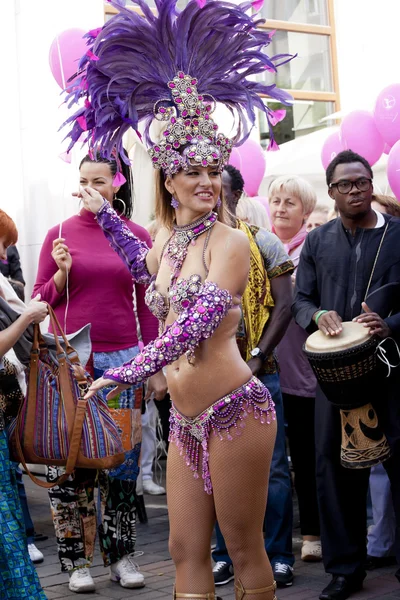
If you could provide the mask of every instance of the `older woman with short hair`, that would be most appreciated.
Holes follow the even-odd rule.
[[[319,519],[316,488],[315,464],[314,417],[316,380],[302,349],[307,333],[292,320],[278,348],[278,357],[285,415],[287,425],[291,459],[295,475],[295,486],[299,502],[300,522],[303,541],[301,556],[304,561],[317,561],[322,559]],[[270,214],[273,232],[280,238],[296,268],[298,266],[301,250],[307,234],[306,221],[315,208],[317,199],[315,191],[308,182],[297,176],[282,176],[273,181],[269,190]]]

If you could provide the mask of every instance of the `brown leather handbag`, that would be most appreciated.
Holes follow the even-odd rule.
[[[57,354],[55,359],[50,353],[40,332],[39,325],[34,325],[34,337],[31,351],[28,378],[27,395],[19,410],[18,416],[10,426],[10,445],[15,459],[22,463],[26,471],[33,481],[42,487],[49,488],[59,484],[66,480],[76,467],[99,469],[111,469],[124,462],[125,456],[120,430],[114,421],[105,400],[98,394],[85,401],[84,397],[92,380],[80,363],[78,355],[67,339],[52,308],[48,307]],[[67,471],[56,482],[48,483],[39,480],[30,473],[26,463],[65,466]],[[64,348],[60,343],[57,332],[64,341]]]

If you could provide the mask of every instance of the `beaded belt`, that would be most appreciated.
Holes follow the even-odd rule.
[[[209,456],[208,447],[208,442],[211,431],[221,439],[233,440],[232,433],[239,436],[244,425],[244,419],[253,411],[255,419],[259,419],[262,424],[270,424],[271,418],[275,421],[275,414],[274,403],[268,390],[256,377],[252,377],[248,382],[217,401],[199,415],[191,418],[183,415],[172,405],[170,412],[170,428],[169,441],[174,442],[179,449],[181,455],[185,454],[186,463],[194,473],[195,478],[199,477],[200,448],[202,448],[202,477],[204,481],[204,489],[209,494],[213,493],[208,460]]]

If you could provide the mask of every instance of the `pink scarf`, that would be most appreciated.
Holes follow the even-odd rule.
[[[290,255],[291,251],[303,243],[306,237],[307,233],[306,228],[306,224],[304,224],[300,230],[297,233],[288,243],[284,243],[282,242],[287,253]],[[274,225],[272,228],[272,232],[276,234],[277,235]]]

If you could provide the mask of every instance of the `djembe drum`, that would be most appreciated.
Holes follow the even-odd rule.
[[[385,461],[390,455],[390,448],[386,438],[379,426],[377,414],[371,403],[365,400],[377,397],[382,388],[383,377],[379,368],[376,351],[380,340],[370,335],[368,329],[358,322],[344,322],[342,332],[336,336],[326,336],[319,330],[308,337],[303,349],[312,367],[321,388],[329,401],[340,409],[342,430],[341,457],[342,466],[354,469],[367,468]]]

